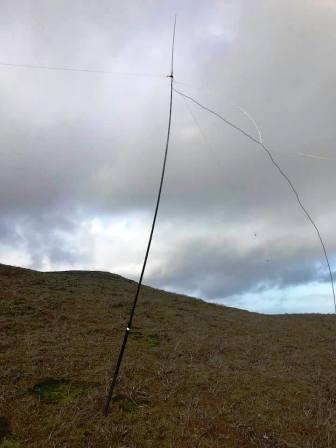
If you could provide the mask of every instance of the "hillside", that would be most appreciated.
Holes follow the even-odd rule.
[[[77,271],[46,273],[0,265],[0,448],[51,447],[115,447],[124,448],[147,447],[179,448],[210,447],[336,447],[336,423],[335,316],[309,315],[266,316],[215,305],[146,287],[142,291],[134,323],[135,327],[128,344],[115,399],[111,404],[110,414],[106,419],[102,414],[103,403],[127,318],[135,283],[119,276],[102,272],[83,272]]]

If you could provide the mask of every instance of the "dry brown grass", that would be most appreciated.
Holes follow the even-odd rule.
[[[327,448],[336,446],[335,317],[318,315],[265,316],[223,307],[145,287],[142,292],[136,316],[134,333],[130,336],[117,393],[108,418],[102,416],[103,403],[126,321],[135,283],[114,275],[96,272],[42,273],[0,265],[0,380],[0,448],[49,447],[187,448],[204,447],[254,447]]]

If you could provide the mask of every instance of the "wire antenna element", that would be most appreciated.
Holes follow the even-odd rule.
[[[174,88],[174,91],[183,97],[191,101],[204,110],[214,115],[221,120],[260,146],[261,146],[268,156],[270,160],[285,180],[293,192],[300,207],[314,228],[320,242],[329,272],[330,281],[332,292],[334,307],[334,311],[336,314],[336,302],[334,282],[331,266],[325,245],[319,230],[315,222],[303,204],[298,193],[291,180],[283,170],[273,156],[271,151],[263,142],[261,132],[253,119],[253,121],[259,135],[259,140],[255,138],[242,129],[213,110],[203,105],[190,96],[187,95],[179,91]]]
[[[163,75],[144,73],[136,73],[115,71],[99,69],[91,69],[68,67],[61,67],[40,65],[26,64],[22,64],[8,63],[0,62],[0,66],[7,67],[21,68],[32,69],[39,69],[53,71],[57,71],[80,72],[89,73],[108,74],[124,76],[133,76],[140,77],[138,76],[164,78]]]

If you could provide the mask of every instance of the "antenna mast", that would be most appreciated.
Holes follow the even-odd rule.
[[[169,110],[168,129],[165,148],[164,157],[159,188],[153,220],[147,247],[141,272],[129,317],[128,323],[125,332],[118,358],[113,377],[106,400],[104,408],[104,415],[107,416],[109,411],[109,407],[117,381],[119,371],[122,361],[128,338],[131,331],[135,311],[139,295],[151,245],[156,222],[161,196],[167,161],[172,115],[173,93],[174,67],[174,51],[175,39],[176,17],[175,15],[171,54],[171,74],[166,76],[170,78],[170,103]]]

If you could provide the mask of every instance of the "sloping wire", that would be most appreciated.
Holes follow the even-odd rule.
[[[327,156],[326,155],[306,153],[307,152],[300,152],[286,153],[278,151],[273,149],[272,152],[276,152],[278,154],[283,157],[301,157],[318,160],[325,161],[336,161],[336,158]],[[257,131],[259,136],[259,140],[262,141],[262,135],[261,130],[256,121],[250,113],[242,107],[234,103],[229,103],[236,108],[246,116],[253,125]],[[199,89],[202,89],[210,93],[211,93],[211,89],[204,88],[204,86],[198,86],[194,84],[178,81],[175,78],[174,85],[178,85],[177,84]]]
[[[334,310],[336,314],[336,299],[335,294],[334,281],[329,259],[325,245],[319,230],[316,224],[311,216],[303,204],[297,191],[292,182],[288,176],[283,170],[273,156],[270,149],[263,143],[262,139],[258,140],[246,132],[241,128],[225,118],[215,111],[203,105],[190,96],[187,95],[182,92],[177,90],[174,88],[175,92],[185,98],[191,101],[203,109],[212,114],[242,134],[249,139],[263,148],[272,163],[276,168],[283,178],[284,178],[294,194],[298,203],[300,207],[315,230],[321,245],[326,262],[328,268],[333,299],[334,305]]]
[[[301,152],[296,153],[300,156],[301,156],[314,159],[329,161],[336,161],[336,159],[331,157],[330,157],[314,154],[305,153]]]
[[[240,106],[239,105],[235,105],[235,107],[239,110],[248,118],[255,128],[258,134],[259,138],[259,141],[262,145],[263,141],[263,138],[261,130],[253,116],[246,110]]]
[[[92,69],[88,69],[69,67],[43,66],[45,65],[20,64],[6,63],[0,62],[0,66],[33,69],[38,69],[56,71],[61,71],[82,72],[91,73],[106,74],[110,74],[124,76],[132,76],[137,77],[141,76],[148,77],[155,77],[164,78],[167,76],[155,74],[141,73],[123,72],[106,70]]]
[[[186,99],[187,98],[181,97],[183,101],[185,106],[193,120],[201,135],[206,145],[210,150],[212,154],[218,165],[223,167],[223,164],[221,160],[218,156],[211,143],[206,137],[206,136],[201,127],[195,115],[189,105]]]

